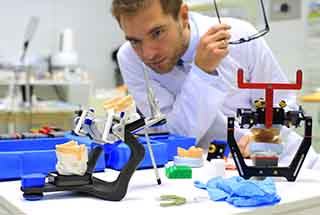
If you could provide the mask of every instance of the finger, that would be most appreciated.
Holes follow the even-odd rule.
[[[222,30],[230,30],[231,28],[232,27],[226,24],[219,24],[217,25],[216,25],[210,28],[209,29],[204,35],[211,35],[216,33]]]
[[[209,45],[207,48],[209,52],[213,52],[215,55],[224,56],[226,55],[224,54],[228,54],[223,52],[228,52],[229,42],[225,40],[221,40],[223,41],[218,41]]]
[[[216,56],[224,57],[228,55],[229,51],[229,49],[228,48],[222,49],[217,48],[213,51]]]
[[[208,29],[209,30],[205,33],[208,34],[213,34],[219,31],[224,30],[230,30],[231,28],[232,27],[226,24],[219,24],[217,25],[216,25]]]
[[[214,46],[210,48],[217,48],[215,47],[224,48],[228,47],[229,41],[231,37],[231,35],[227,32],[222,32],[220,33],[203,38],[203,39],[201,43],[204,47],[212,46]]]
[[[228,48],[229,46],[229,41],[227,40],[222,40],[218,42],[218,46],[217,47],[218,49],[222,49],[223,50]]]
[[[208,44],[216,41],[226,40],[230,40],[231,36],[229,32],[227,31],[220,31],[215,34],[211,35],[209,35],[203,38],[203,42]]]
[[[249,147],[250,137],[249,135],[244,135],[246,136],[241,137],[239,141],[238,140],[238,145],[241,153],[244,157],[248,157],[250,155],[249,151]]]
[[[216,41],[215,44],[215,48],[222,49],[227,49],[229,46],[229,40],[219,40],[221,41]]]

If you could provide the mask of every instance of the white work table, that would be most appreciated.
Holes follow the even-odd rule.
[[[112,213],[121,214],[127,213],[134,214],[181,214],[193,214],[211,212],[215,214],[229,214],[254,211],[257,208],[237,208],[225,202],[215,202],[209,199],[207,191],[198,189],[193,186],[193,180],[199,180],[206,183],[211,177],[206,168],[193,169],[193,179],[168,179],[164,174],[164,169],[159,169],[162,182],[162,185],[157,185],[153,170],[139,170],[135,172],[130,182],[127,194],[123,200],[119,202],[106,201],[93,197],[71,193],[69,192],[45,193],[43,199],[39,201],[28,201],[23,199],[20,189],[20,181],[0,182],[0,194],[26,214],[34,215],[67,214],[86,214],[90,215],[99,214],[108,214]],[[275,178],[278,195],[282,198],[278,205],[288,205],[285,203],[290,203],[294,207],[297,201],[304,200],[315,197],[320,197],[320,172],[309,170],[302,170],[295,182],[288,182],[283,178]],[[163,194],[173,194],[185,197],[187,198],[187,203],[181,206],[175,206],[163,208],[159,204],[159,197]],[[95,173],[95,176],[107,180],[113,180],[118,173],[112,170],[107,170],[102,173]],[[227,171],[227,176],[238,175],[236,171]]]

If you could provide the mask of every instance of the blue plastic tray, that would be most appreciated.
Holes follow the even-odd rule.
[[[150,139],[151,145],[157,166],[163,166],[169,161],[173,160],[175,155],[177,155],[177,148],[180,147],[187,149],[195,144],[196,142],[195,138],[179,136],[177,135],[163,135],[159,136],[151,136]],[[106,167],[111,168],[117,170],[121,170],[128,161],[130,156],[131,152],[128,146],[122,142],[111,150],[110,145],[105,145],[105,157]],[[139,163],[138,169],[152,168],[152,164],[149,151],[144,137],[140,137],[139,140],[145,147],[145,156],[143,160]]]
[[[117,147],[117,148],[108,153],[105,153],[105,155],[106,167],[111,168],[117,170],[121,170],[125,165],[128,162],[131,152],[129,148],[126,144],[122,143],[120,143]],[[168,161],[167,148],[167,144],[164,143],[151,140],[151,145],[154,155],[157,166],[164,166]],[[139,141],[144,145],[145,150],[145,154],[144,158],[140,163],[138,167],[138,169],[140,169],[152,167],[152,164],[150,154],[146,143],[142,140]]]
[[[173,157],[177,155],[177,148],[180,147],[186,149],[187,149],[196,144],[196,138],[177,135],[173,134],[168,134],[170,135],[156,135],[150,136],[150,138],[151,140],[159,142],[164,143],[167,145],[167,152],[168,160],[172,160],[175,158]],[[140,138],[145,141],[145,138],[143,137]]]
[[[46,174],[52,171],[55,171],[56,160],[55,147],[58,144],[62,144],[71,140],[65,137],[58,137],[56,138],[50,138],[28,139],[4,140],[0,140],[0,180],[19,179],[22,175],[36,173],[41,173]],[[105,163],[103,155],[101,156],[98,161],[96,166],[95,171],[103,171],[105,167]],[[91,149],[91,145],[87,145],[89,150]]]

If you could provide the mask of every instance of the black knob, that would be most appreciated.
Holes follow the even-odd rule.
[[[290,8],[291,7],[287,4],[289,3],[282,3],[280,7],[280,11],[284,13],[285,13],[289,12]]]

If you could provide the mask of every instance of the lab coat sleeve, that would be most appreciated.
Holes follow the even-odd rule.
[[[188,136],[195,136],[198,141],[203,137],[215,120],[218,112],[220,114],[219,109],[223,102],[225,93],[223,90],[219,90],[219,77],[217,76],[210,75],[200,70],[197,66],[193,64],[191,70],[188,74],[182,86],[180,93],[174,95],[157,81],[155,80],[150,80],[155,95],[159,102],[161,112],[165,114],[167,119],[167,127],[170,132]],[[129,55],[126,51],[120,49],[118,57],[120,68],[125,82],[128,86],[129,91],[133,96],[139,109],[144,114],[148,116],[150,112],[147,99],[145,84],[143,77],[143,69],[142,62],[137,59],[132,60],[132,53]]]

